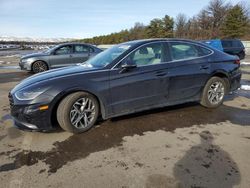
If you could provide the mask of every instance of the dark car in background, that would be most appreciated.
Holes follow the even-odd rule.
[[[223,39],[222,41],[221,39],[223,50],[223,51],[229,54],[238,56],[240,59],[244,59],[245,57],[245,48],[243,44],[240,40],[236,39]]]
[[[94,125],[99,117],[105,119],[150,109],[190,102],[197,101],[202,105],[208,108],[215,108],[220,106],[223,102],[224,96],[229,92],[239,88],[241,79],[240,64],[238,57],[229,55],[201,43],[189,40],[173,39],[153,39],[145,40],[133,41],[117,45],[101,53],[82,64],[61,69],[52,70],[32,76],[24,80],[13,89],[9,94],[11,113],[15,122],[15,125],[22,129],[38,130],[41,131],[53,129],[58,123],[64,130],[75,133],[85,132]]]
[[[65,67],[66,66],[75,65],[79,63],[82,63],[89,59],[101,52],[102,52],[102,50],[94,46],[89,44],[79,43],[64,43],[66,44],[61,44],[54,47],[43,52],[26,55],[22,57],[21,57],[19,65],[22,71],[23,70],[31,71],[35,73],[46,71],[53,68]]]
[[[241,60],[245,58],[245,48],[243,44],[240,40],[236,39],[225,39],[219,40],[221,39],[217,39],[213,40],[209,40],[201,41],[215,48],[231,55],[233,55],[238,56]]]

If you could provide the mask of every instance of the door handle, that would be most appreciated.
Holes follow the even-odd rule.
[[[208,65],[202,65],[201,67],[200,65],[200,70],[206,70],[210,68]]]

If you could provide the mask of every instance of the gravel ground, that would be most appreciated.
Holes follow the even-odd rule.
[[[0,139],[1,143],[0,150],[0,187],[121,187],[199,187],[228,188],[233,187],[248,188],[250,184],[250,100],[250,91],[244,88],[233,94],[228,96],[224,104],[220,108],[213,110],[206,109],[195,103],[153,110],[113,119],[102,122],[94,128],[84,134],[74,135],[58,130],[51,133],[25,132],[14,128],[9,112],[8,99],[7,94],[17,83],[31,74],[15,69],[0,69]],[[243,73],[242,84],[246,86],[250,86],[250,66],[242,66]],[[11,65],[16,65],[18,58],[14,56],[8,59]],[[0,62],[5,61],[4,57],[0,57]]]

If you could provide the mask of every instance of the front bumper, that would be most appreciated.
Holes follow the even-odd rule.
[[[51,118],[51,109],[45,110],[41,110],[38,108],[42,105],[41,104],[27,105],[15,105],[12,97],[9,93],[10,109],[12,118],[13,116],[15,126],[23,130],[28,130],[45,131],[49,131],[55,129],[52,127]]]
[[[31,66],[27,63],[21,62],[20,60],[19,65],[20,69],[22,70],[31,71]]]

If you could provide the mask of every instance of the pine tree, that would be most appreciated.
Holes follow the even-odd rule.
[[[239,38],[245,36],[248,28],[249,26],[249,21],[247,15],[245,15],[244,10],[240,5],[236,5],[230,9],[227,14],[224,23],[222,24],[222,28],[221,28],[223,35],[224,38]]]

